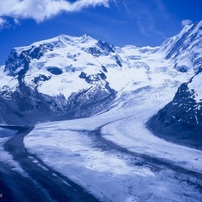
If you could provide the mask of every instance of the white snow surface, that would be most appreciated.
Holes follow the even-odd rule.
[[[10,76],[9,77],[5,71],[4,73],[4,67],[6,66],[2,65],[4,66],[0,66],[0,91],[10,89],[12,91],[14,91],[16,88],[17,84],[17,80],[14,78]]]
[[[194,98],[198,103],[202,102],[202,73],[200,73],[196,75],[188,85],[188,86],[190,90],[190,91],[194,91]]]
[[[201,201],[202,197],[196,187],[190,184],[200,183],[197,179],[182,172],[184,169],[189,171],[202,172],[202,151],[168,142],[153,135],[145,126],[146,121],[169,101],[176,91],[176,83],[168,82],[164,85],[155,85],[148,88],[144,88],[133,94],[130,92],[119,97],[111,110],[89,118],[80,119],[58,122],[51,122],[36,125],[34,130],[25,138],[24,143],[30,152],[35,154],[40,158],[48,165],[82,186],[101,201],[117,201],[115,202],[135,201],[139,202],[146,201]],[[157,159],[168,164],[167,167],[160,163],[156,165],[153,160],[149,161],[149,159]],[[101,134],[94,129],[100,127]]]

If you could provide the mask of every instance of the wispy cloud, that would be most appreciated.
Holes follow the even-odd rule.
[[[0,16],[2,20],[3,18],[1,17],[10,17],[16,19],[16,20],[25,19],[30,18],[28,19],[33,19],[37,22],[42,22],[47,19],[51,18],[57,15],[62,12],[78,12],[82,10],[83,9],[90,7],[102,6],[109,7],[109,2],[112,0],[79,0],[72,2],[65,0],[4,0],[6,1],[1,1],[0,10]]]
[[[3,29],[7,29],[11,27],[15,27],[16,25],[20,25],[20,21],[18,19],[14,18],[4,17],[0,17],[0,31],[5,30]]]
[[[183,26],[189,25],[193,23],[191,20],[187,19],[184,20],[183,19],[181,23],[182,25]]]
[[[168,20],[169,22],[170,18],[170,15],[165,6],[163,2],[161,1],[163,0],[153,0],[154,4],[156,8],[157,13],[161,16],[160,17],[164,19],[164,20]]]
[[[4,28],[7,23],[5,19],[0,17],[0,30]]]
[[[137,26],[140,33],[145,36],[150,38],[154,36],[154,37],[158,36],[162,38],[162,39],[166,38],[166,34],[162,30],[162,26],[160,27],[159,25],[169,24],[171,20],[169,19],[171,18],[169,13],[166,8],[162,0],[150,0],[150,2],[149,3],[144,1],[134,0],[133,1],[127,0],[122,0],[122,3],[129,18],[132,19]]]

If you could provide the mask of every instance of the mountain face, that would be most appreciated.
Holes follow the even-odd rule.
[[[163,129],[166,122],[172,126],[173,121],[172,116],[177,117],[173,120],[182,120],[178,123],[187,123],[187,120],[196,125],[201,125],[194,122],[195,115],[188,115],[181,117],[185,110],[182,105],[187,106],[186,110],[190,108],[189,113],[194,113],[199,109],[195,106],[201,105],[196,100],[200,79],[196,79],[200,76],[202,57],[202,22],[191,25],[185,26],[179,34],[167,40],[160,47],[143,47],[141,48],[133,46],[118,47],[101,40],[96,40],[88,36],[75,37],[63,35],[47,40],[36,42],[29,46],[14,48],[10,53],[4,65],[0,67],[0,118],[1,122],[16,124],[25,123],[34,123],[44,121],[86,117],[109,109],[119,103],[125,103],[132,99],[136,92],[146,88],[163,88],[170,87],[176,91],[179,86],[179,88],[173,100],[150,121],[150,125],[157,124]],[[197,111],[197,119],[200,124],[201,119]],[[174,96],[171,92],[171,100]],[[192,120],[188,119],[193,116]],[[182,115],[178,117],[178,113]]]
[[[188,25],[184,27],[180,33],[175,36],[168,39],[161,45],[160,50],[160,51],[164,52],[165,56],[165,59],[170,60],[171,60],[175,63],[175,67],[178,71],[185,72],[190,71],[190,69],[192,69],[196,72],[201,71],[202,57],[202,40],[201,42],[202,34],[202,21],[199,22],[199,23]]]
[[[10,81],[2,84],[1,94],[2,104],[4,103],[10,107],[13,112],[9,117],[2,110],[2,119],[7,122],[20,121],[23,117],[23,121],[32,122],[57,119],[57,117],[72,118],[84,117],[101,110],[113,99],[116,93],[115,90],[111,89],[106,79],[106,70],[104,66],[96,65],[92,72],[85,72],[87,66],[92,66],[95,64],[90,64],[91,59],[94,59],[95,52],[97,56],[102,55],[107,56],[113,51],[113,47],[104,42],[95,40],[87,36],[79,37],[70,37],[62,35],[55,38],[41,42],[39,42],[27,47],[17,48],[13,49],[8,57],[4,70],[4,74],[8,75]],[[89,56],[93,57],[88,60]],[[94,47],[90,45],[96,45]],[[16,120],[16,116],[19,118]]]
[[[179,143],[188,145],[197,148],[202,149],[202,137],[201,133],[202,129],[202,82],[201,84],[202,78],[202,73],[200,72],[193,76],[190,81],[181,85],[175,95],[173,100],[169,103],[154,116],[149,120],[148,125],[153,131],[153,132],[158,134],[158,135],[167,139],[174,142],[178,141]]]

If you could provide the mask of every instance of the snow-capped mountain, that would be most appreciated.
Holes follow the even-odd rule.
[[[159,47],[145,47],[141,48],[133,46],[118,47],[101,40],[96,40],[88,36],[74,37],[66,35],[62,35],[48,40],[41,41],[34,43],[29,46],[14,48],[9,55],[5,65],[1,67],[0,98],[1,106],[1,120],[7,122],[16,123],[22,120],[28,122],[35,122],[47,120],[85,117],[108,109],[119,102],[126,102],[133,99],[131,95],[139,89],[146,87],[157,87],[174,86],[175,90],[181,83],[186,82],[200,69],[201,31],[201,27],[202,21],[197,24],[188,25],[177,35],[167,40]]]
[[[172,60],[175,64],[175,68],[180,71],[182,72],[186,72],[191,70],[192,69],[196,72],[201,71],[202,57],[202,39],[201,41],[202,35],[202,21],[199,21],[201,22],[185,26],[180,33],[175,36],[168,39],[161,45],[160,50],[162,53],[163,51],[165,55],[165,59]]]

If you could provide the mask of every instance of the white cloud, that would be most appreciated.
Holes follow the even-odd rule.
[[[0,17],[0,30],[4,28],[4,27],[7,23],[5,19]]]
[[[1,2],[0,11],[0,17],[2,16],[11,17],[17,19],[24,19],[29,18],[33,19],[38,22],[41,22],[54,16],[57,15],[62,12],[76,12],[80,11],[85,8],[90,7],[100,6],[101,5],[107,7],[109,6],[109,1],[111,0],[78,0],[72,3],[66,0],[9,0],[5,0]]]
[[[183,19],[181,23],[182,25],[183,26],[189,25],[193,23],[191,20],[187,19],[184,20]]]
[[[15,25],[19,25],[20,23],[20,21],[18,19],[14,18],[13,21]]]
[[[12,19],[13,18],[0,17],[0,31],[4,29],[7,29],[11,27],[12,26],[19,25],[20,23],[20,21],[19,20],[14,18]]]

